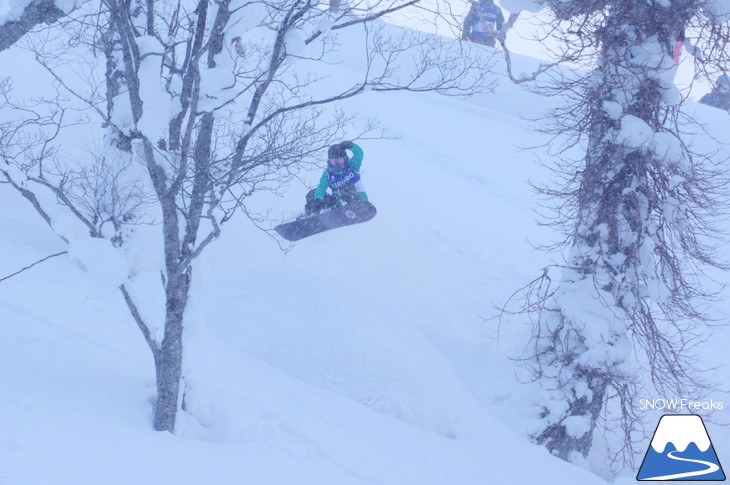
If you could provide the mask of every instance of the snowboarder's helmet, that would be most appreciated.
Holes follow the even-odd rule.
[[[346,157],[346,152],[344,148],[339,145],[333,145],[329,147],[328,154],[328,158],[331,159],[343,158]]]

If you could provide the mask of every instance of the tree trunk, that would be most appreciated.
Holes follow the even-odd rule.
[[[668,170],[663,161],[641,137],[651,140],[655,133],[664,132],[663,119],[667,104],[664,96],[671,79],[669,46],[691,15],[691,9],[677,11],[647,3],[620,0],[608,2],[557,2],[565,19],[575,14],[571,8],[595,11],[598,4],[604,7],[602,28],[594,33],[600,52],[596,69],[586,80],[584,98],[588,144],[575,201],[576,208],[571,248],[559,287],[544,305],[534,343],[534,373],[550,391],[550,400],[544,407],[545,426],[534,437],[555,455],[569,461],[576,452],[585,457],[589,454],[600,419],[605,419],[609,400],[615,400],[623,413],[631,413],[635,390],[642,386],[633,354],[634,347],[643,348],[635,336],[655,329],[652,304],[647,288],[662,260],[654,249],[660,244],[655,221],[660,219],[664,195],[652,178],[652,173]],[[613,421],[621,423],[627,457],[631,457],[632,433],[636,424],[624,414]],[[591,306],[605,308],[606,312],[587,310]]]
[[[174,432],[176,420],[180,399],[180,384],[182,371],[184,314],[189,295],[191,271],[189,267],[187,272],[169,281],[166,288],[166,308],[165,331],[158,361],[156,363],[157,389],[157,401],[155,410],[154,425],[155,430]]]

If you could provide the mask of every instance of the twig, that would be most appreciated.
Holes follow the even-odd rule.
[[[68,251],[63,251],[58,253],[50,255],[27,266],[19,270],[14,273],[4,277],[0,278],[0,282],[4,281],[13,277],[37,265],[50,259],[58,256],[63,255],[68,253]]]

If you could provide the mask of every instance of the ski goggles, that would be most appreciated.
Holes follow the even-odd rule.
[[[345,164],[345,158],[343,157],[339,157],[337,158],[330,158],[329,161],[330,164],[335,167],[341,166]]]

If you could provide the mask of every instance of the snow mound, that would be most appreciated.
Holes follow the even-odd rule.
[[[227,290],[223,300],[231,303],[223,312],[211,304],[213,299],[222,299],[220,294],[208,294],[205,319],[215,322],[221,338],[230,344],[308,383],[344,396],[372,409],[445,436],[456,436],[463,420],[476,412],[476,406],[444,358],[397,308],[397,302],[377,290],[331,274],[318,283],[311,282],[315,276],[305,272],[297,273],[290,270],[273,271],[269,269],[254,280],[242,280],[234,274],[224,275],[221,270],[215,271],[217,279],[224,278]],[[297,320],[292,322],[292,308],[297,312]]]

